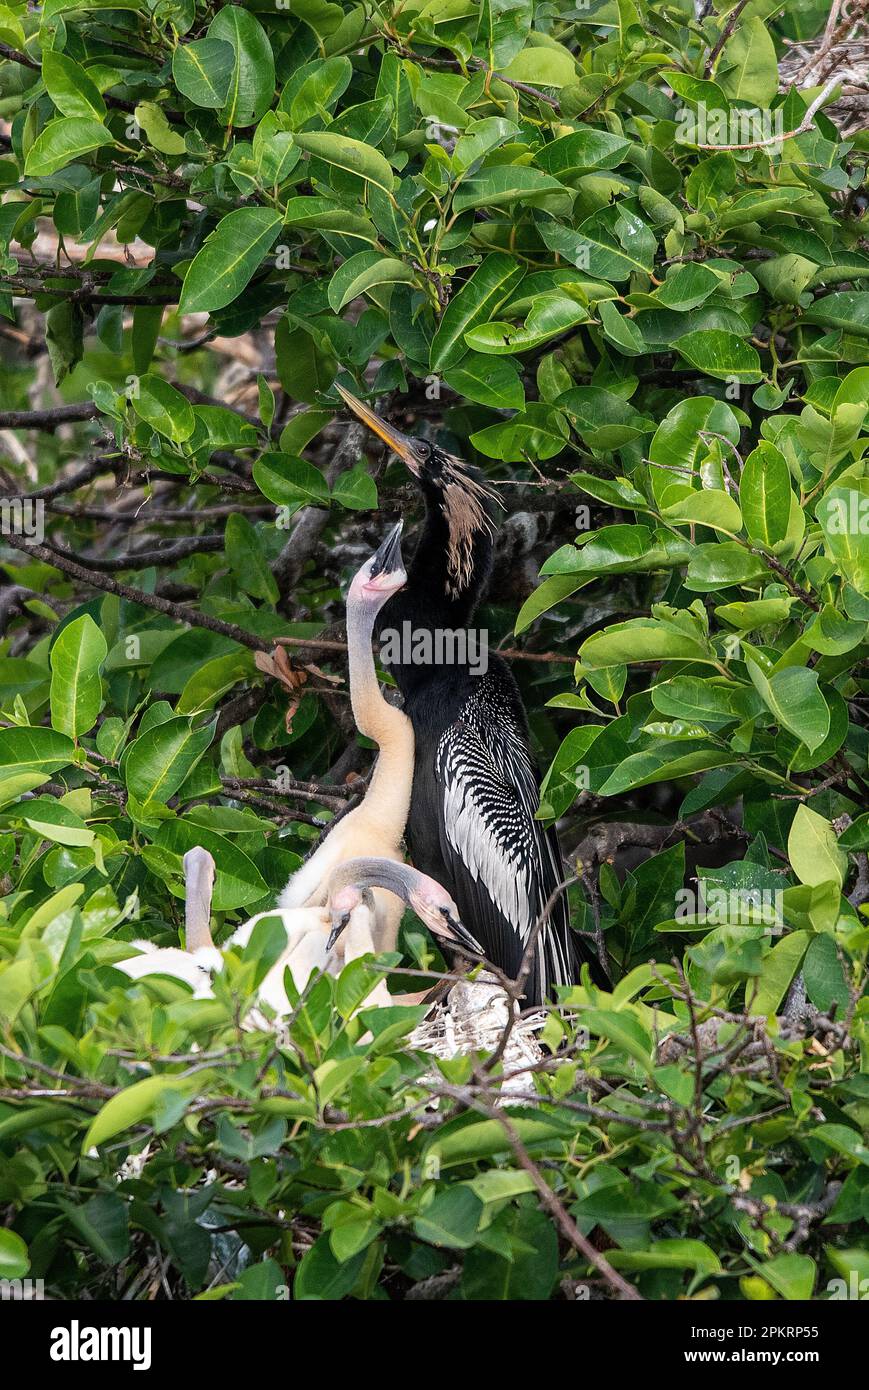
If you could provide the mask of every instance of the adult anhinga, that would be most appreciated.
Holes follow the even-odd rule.
[[[608,983],[595,953],[571,928],[564,894],[554,897],[564,875],[555,829],[546,830],[534,817],[539,805],[539,783],[531,752],[526,718],[517,685],[504,660],[491,653],[485,674],[475,675],[467,660],[446,664],[415,662],[405,650],[391,668],[413,726],[416,743],[415,774],[407,832],[413,863],[447,888],[488,958],[513,978],[518,975],[532,930],[552,898],[556,898],[539,935],[526,985],[526,1002],[537,1004],[552,993],[553,986],[577,982],[581,961],[587,960],[598,983]],[[427,440],[400,433],[343,387],[336,387],[349,408],[398,454],[421,486],[427,517],[409,570],[407,586],[386,605],[378,620],[381,633],[387,628],[415,633],[468,628],[492,568],[495,496],[479,470]]]

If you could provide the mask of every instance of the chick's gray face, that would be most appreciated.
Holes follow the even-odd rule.
[[[446,896],[434,895],[422,889],[411,894],[410,904],[420,919],[433,930],[441,935],[448,934],[451,919],[458,918],[458,910],[453,902]]]
[[[329,897],[330,927],[330,934],[327,945],[330,950],[349,924],[353,912],[363,901],[362,891],[354,885],[349,885],[338,890]]]

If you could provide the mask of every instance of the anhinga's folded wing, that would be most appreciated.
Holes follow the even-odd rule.
[[[563,878],[556,841],[535,818],[540,797],[523,723],[507,693],[492,675],[480,679],[479,689],[467,699],[457,720],[442,733],[435,756],[435,774],[439,789],[440,845],[452,881],[450,886],[462,916],[481,943],[487,956],[510,976],[517,975],[534,925]],[[526,986],[526,997],[532,1002],[543,1000],[555,985],[576,982],[575,938],[570,929],[565,895],[559,895],[537,940],[535,961]]]

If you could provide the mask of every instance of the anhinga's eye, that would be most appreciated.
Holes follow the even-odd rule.
[[[334,946],[348,925],[350,920],[351,912],[346,910],[337,920],[333,916],[333,923],[331,931],[327,941],[327,951],[331,951]]]
[[[430,464],[434,456],[434,446],[427,440],[419,438],[414,441],[416,451],[422,462]]]

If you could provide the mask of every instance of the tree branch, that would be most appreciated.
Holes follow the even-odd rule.
[[[196,610],[116,581],[105,575],[92,573],[74,561],[42,545],[32,544],[22,537],[9,535],[4,538],[8,545],[61,571],[85,585],[113,594],[130,602],[151,608],[179,622],[213,631],[255,651],[271,652],[274,644],[249,632],[237,625],[224,622]],[[315,641],[307,644],[316,646]]]

